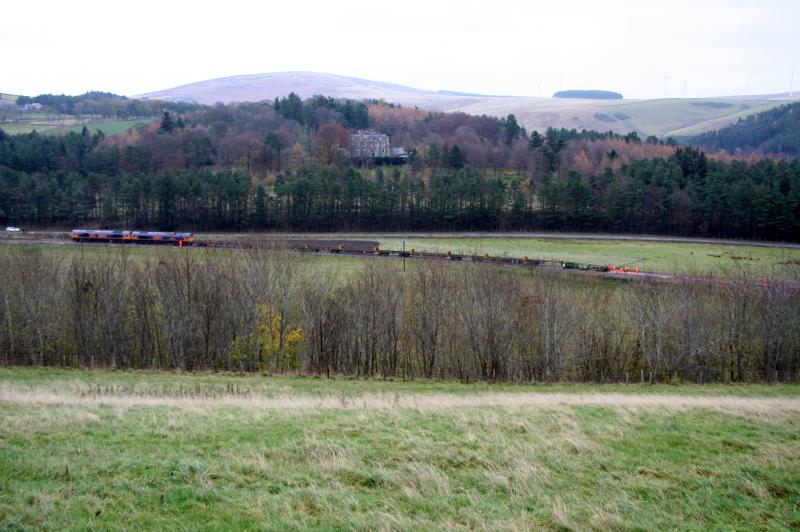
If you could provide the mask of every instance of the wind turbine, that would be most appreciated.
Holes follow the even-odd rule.
[[[664,98],[667,98],[667,87],[668,81],[670,77],[669,76],[665,76],[664,79]]]

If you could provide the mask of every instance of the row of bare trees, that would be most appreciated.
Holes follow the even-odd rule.
[[[439,261],[416,261],[404,272],[394,260],[370,259],[354,274],[337,274],[297,256],[263,249],[229,251],[164,249],[132,254],[126,249],[92,249],[85,257],[11,246],[0,249],[0,364],[246,371],[413,379],[417,378],[508,381],[652,382],[680,379],[699,382],[796,380],[800,366],[800,291],[797,284],[699,280],[659,282],[638,279],[621,282],[536,269],[525,271]]]

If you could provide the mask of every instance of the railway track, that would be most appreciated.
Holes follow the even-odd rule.
[[[757,281],[706,276],[696,276],[633,271],[626,269],[611,270],[608,265],[599,265],[565,262],[549,259],[468,254],[438,253],[429,251],[384,249],[378,248],[378,242],[369,240],[345,240],[341,241],[324,239],[273,239],[275,240],[210,238],[198,235],[191,246],[186,245],[183,249],[198,248],[238,250],[259,248],[267,251],[366,258],[380,258],[392,260],[430,260],[447,261],[455,263],[468,263],[485,264],[513,268],[540,268],[619,279],[651,279],[661,281],[679,281],[741,283],[767,285],[766,281]],[[0,235],[0,244],[70,244],[70,234],[58,232],[32,232],[21,235]],[[114,243],[87,243],[85,245],[131,245]],[[787,285],[800,289],[800,284],[787,282]],[[140,241],[138,245],[149,245]]]
[[[707,281],[709,277],[675,275],[635,271],[627,268],[613,269],[606,265],[585,264],[548,259],[520,257],[492,256],[488,254],[454,254],[449,251],[442,253],[428,252],[428,251],[384,249],[377,247],[353,249],[344,244],[333,244],[332,240],[323,245],[268,246],[263,243],[251,243],[238,241],[197,239],[194,244],[195,247],[205,248],[250,249],[257,247],[275,251],[296,252],[319,255],[332,255],[367,258],[372,257],[399,260],[428,260],[447,261],[455,263],[472,263],[517,268],[542,268],[551,270],[566,271],[578,274],[587,274],[622,279],[642,278],[660,280],[682,280]]]

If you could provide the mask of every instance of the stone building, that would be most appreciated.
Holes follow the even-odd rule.
[[[389,137],[387,135],[370,130],[360,130],[351,135],[350,150],[351,157],[357,158],[391,157],[393,154],[389,141]]]

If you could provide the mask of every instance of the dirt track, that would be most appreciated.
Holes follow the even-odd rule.
[[[592,240],[669,242],[787,248],[800,249],[800,243],[702,238],[691,238],[653,235],[590,233],[537,232],[429,232],[357,233],[348,232],[336,233],[284,233],[256,232],[254,233],[196,233],[197,239],[206,240],[238,239],[277,240],[357,240],[431,238],[505,238],[538,239]],[[69,241],[68,231],[38,231],[34,230],[21,235],[10,235],[0,232],[0,241],[12,240],[34,242]]]
[[[271,410],[365,410],[408,408],[422,410],[485,407],[523,407],[550,408],[564,406],[599,406],[619,408],[667,408],[678,409],[697,408],[749,412],[775,412],[800,413],[800,397],[765,398],[759,397],[658,395],[640,394],[502,393],[471,395],[439,394],[366,395],[353,397],[321,397],[288,395],[275,397],[259,396],[222,395],[215,397],[203,397],[99,394],[56,391],[8,386],[0,386],[0,402],[29,406],[40,405],[106,406],[125,407],[141,406],[196,407],[229,407]]]

